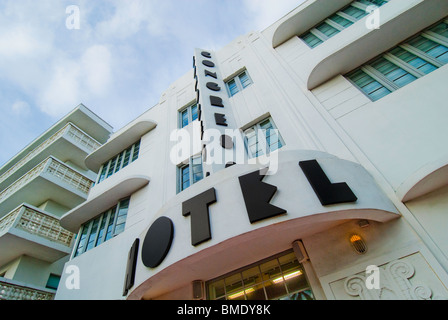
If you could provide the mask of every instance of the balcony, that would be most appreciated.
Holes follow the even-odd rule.
[[[50,157],[45,160],[29,171],[0,193],[0,217],[1,217],[23,203],[28,203],[34,206],[38,206],[48,199],[50,199],[68,208],[73,208],[86,200],[89,191],[93,183],[92,180],[53,157]]]
[[[55,295],[55,291],[50,289],[43,289],[33,288],[15,281],[7,279],[0,278],[0,300],[53,300]]]
[[[71,246],[74,234],[62,228],[58,218],[39,209],[27,204],[23,204],[0,219],[0,266],[22,255],[26,255],[50,262],[54,262],[65,256],[71,252]]]
[[[35,166],[47,157],[51,155],[55,156],[63,162],[69,160],[81,168],[86,169],[84,162],[85,157],[92,152],[99,148],[101,144],[73,124],[68,122],[66,125],[31,151],[24,157],[17,162],[0,176],[0,190],[6,187],[11,183],[22,176],[31,168]]]

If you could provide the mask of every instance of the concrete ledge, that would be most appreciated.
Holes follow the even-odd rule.
[[[130,176],[125,179],[119,180],[110,188],[105,192],[85,202],[67,213],[61,218],[60,223],[62,227],[72,232],[77,233],[79,230],[82,224],[99,215],[104,211],[108,209],[118,202],[119,200],[129,196],[147,185],[150,180],[148,177],[134,175],[136,176]]]
[[[123,132],[113,138],[107,142],[97,150],[86,157],[85,162],[86,166],[94,172],[98,172],[102,164],[106,162],[116,155],[123,151],[127,147],[133,144],[141,137],[145,134],[154,129],[158,125],[155,122],[147,120],[142,120],[137,122],[128,128]]]

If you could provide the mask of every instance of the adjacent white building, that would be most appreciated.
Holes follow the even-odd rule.
[[[97,149],[109,138],[112,128],[82,104],[68,114],[38,137],[0,168],[0,300],[50,300],[54,298],[64,266],[68,260],[73,247],[75,235],[61,227],[60,219],[66,212],[85,201],[97,174],[87,168],[84,162],[85,157]]]
[[[265,30],[243,35],[215,53],[205,48],[193,50],[194,68],[162,93],[159,103],[117,132],[104,144],[86,157],[85,166],[98,174],[86,200],[61,217],[61,226],[77,235],[70,259],[65,265],[56,299],[448,299],[448,236],[445,230],[448,199],[447,97],[448,61],[448,2],[444,0],[308,0]],[[369,277],[379,271],[380,284]]]

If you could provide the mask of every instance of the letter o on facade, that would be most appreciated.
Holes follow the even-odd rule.
[[[201,54],[202,56],[207,58],[211,58],[211,53],[206,51],[202,51]]]
[[[165,258],[169,251],[171,247],[172,242],[174,233],[174,228],[173,223],[170,218],[164,217],[160,217],[152,224],[148,231],[146,235],[143,243],[141,256],[144,265],[149,268],[156,268]]]
[[[211,61],[207,60],[203,60],[202,63],[203,65],[211,68],[215,67],[215,64]]]

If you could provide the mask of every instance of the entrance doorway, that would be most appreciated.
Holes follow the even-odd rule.
[[[306,276],[304,267],[298,261],[293,251],[288,251],[225,275],[206,283],[207,293],[208,300],[314,300],[314,296]]]

